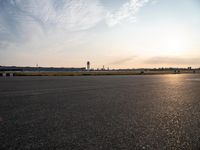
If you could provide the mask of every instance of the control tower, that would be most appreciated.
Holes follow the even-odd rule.
[[[91,70],[90,69],[90,63],[91,62],[87,61],[87,71]]]

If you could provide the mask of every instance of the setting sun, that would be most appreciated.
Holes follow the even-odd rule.
[[[161,37],[161,41],[160,43],[164,44],[162,45],[161,46],[162,52],[160,52],[166,55],[179,55],[184,54],[184,53],[187,48],[187,42],[188,42],[185,37],[186,36],[183,36],[179,34],[173,33],[175,34],[168,35],[165,37]]]

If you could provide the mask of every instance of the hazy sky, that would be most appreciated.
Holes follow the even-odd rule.
[[[0,0],[0,65],[34,66],[38,64],[42,66],[83,67],[88,60],[92,62],[92,67],[99,68],[104,65],[113,68],[161,67],[176,66],[184,67],[187,66],[200,67],[200,0]]]

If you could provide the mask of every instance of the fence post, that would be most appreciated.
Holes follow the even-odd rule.
[[[12,77],[13,77],[13,73],[10,73],[9,76]]]
[[[3,73],[2,76],[5,77],[6,77],[6,73]]]

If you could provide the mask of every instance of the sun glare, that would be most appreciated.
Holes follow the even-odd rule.
[[[188,44],[189,40],[187,40],[187,35],[184,31],[176,30],[170,30],[172,31],[168,31],[166,34],[162,35],[161,36],[159,39],[159,47],[161,54],[166,55],[179,55],[184,54],[188,47]]]
[[[173,54],[171,55],[176,54],[180,54],[184,52],[185,48],[185,44],[184,44],[185,42],[183,38],[181,37],[171,37],[167,39],[166,38],[166,42],[165,49],[166,53]]]

